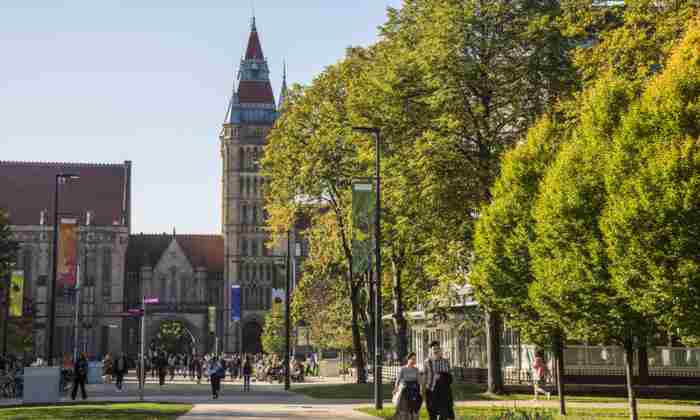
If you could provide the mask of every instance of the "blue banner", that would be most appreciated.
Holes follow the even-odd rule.
[[[240,285],[232,285],[231,288],[231,301],[230,299],[231,305],[230,304],[231,311],[231,321],[241,321],[241,289]]]

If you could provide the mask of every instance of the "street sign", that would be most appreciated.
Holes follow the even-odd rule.
[[[143,314],[143,309],[130,309],[128,310],[129,314],[139,316]]]
[[[155,297],[151,298],[145,298],[144,301],[145,304],[157,304],[159,303],[159,299],[158,297]]]

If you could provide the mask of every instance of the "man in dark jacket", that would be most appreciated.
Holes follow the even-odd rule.
[[[78,392],[78,387],[80,387],[82,394],[82,399],[84,400],[88,398],[86,393],[85,386],[87,380],[88,364],[86,353],[82,352],[79,357],[74,364],[74,380],[72,392],[72,400],[75,400]]]
[[[122,353],[117,359],[114,363],[114,371],[116,379],[116,387],[118,392],[121,392],[123,387],[123,381],[124,377],[128,372],[128,367],[127,360],[126,356]]]

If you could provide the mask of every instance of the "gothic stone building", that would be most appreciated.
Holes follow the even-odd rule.
[[[24,300],[32,302],[34,318],[33,332],[34,355],[45,357],[47,348],[47,318],[52,277],[54,193],[56,173],[78,174],[80,179],[60,186],[59,216],[72,216],[78,219],[78,254],[84,287],[79,334],[80,348],[92,355],[100,355],[109,351],[116,352],[122,350],[123,273],[131,216],[131,163],[127,161],[122,164],[92,164],[0,161],[0,207],[8,212],[11,228],[20,246],[16,267],[25,272]],[[56,299],[56,314],[55,355],[72,353],[74,342],[73,316],[74,306],[72,297],[58,292]]]
[[[253,19],[245,55],[240,64],[237,89],[233,92],[220,136],[221,154],[223,162],[222,197],[222,229],[224,237],[225,259],[224,271],[225,285],[225,307],[230,308],[230,290],[232,285],[241,285],[242,319],[239,323],[232,321],[230,316],[224,317],[224,347],[226,351],[256,352],[260,350],[260,337],[265,313],[271,308],[276,259],[274,255],[282,255],[281,250],[269,250],[264,246],[268,238],[264,227],[265,221],[262,192],[265,181],[259,172],[259,161],[262,155],[267,135],[276,120],[278,112],[270,82],[268,65],[263,53],[256,25]],[[284,100],[286,85],[284,78],[279,103]]]

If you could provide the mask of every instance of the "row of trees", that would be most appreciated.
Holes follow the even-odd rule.
[[[588,0],[406,0],[400,10],[389,9],[386,23],[380,28],[380,41],[366,48],[348,48],[346,57],[317,76],[309,86],[293,86],[266,147],[263,168],[270,181],[266,194],[270,228],[281,235],[299,214],[310,219],[311,255],[292,303],[295,316],[306,321],[316,342],[352,348],[358,367],[364,365],[365,351],[372,349],[368,333],[373,323],[367,276],[352,274],[351,180],[373,176],[373,145],[370,138],[353,132],[351,126],[372,126],[382,129],[382,206],[385,272],[382,287],[392,299],[383,310],[392,314],[401,357],[406,354],[406,308],[444,306],[453,285],[472,284],[486,312],[490,391],[501,392],[499,342],[503,318],[538,343],[555,336],[583,336],[585,322],[624,320],[624,327],[634,320],[605,311],[626,297],[600,288],[613,266],[601,238],[605,229],[598,217],[566,223],[567,217],[607,211],[605,188],[629,195],[614,202],[627,211],[635,196],[623,175],[637,168],[620,153],[612,154],[612,139],[656,71],[666,68],[667,58],[697,9],[692,1],[628,0],[625,6],[600,6]],[[553,279],[568,278],[569,287],[577,288],[583,301],[555,302],[565,289],[552,289]],[[633,261],[613,267],[616,273],[640,271],[642,254]],[[630,241],[649,241],[632,235],[619,239],[618,254],[629,257]],[[615,182],[601,164],[612,155],[620,159]],[[590,307],[585,321],[570,322],[575,314]],[[542,190],[557,204],[538,205]],[[644,273],[627,279],[642,288]],[[669,249],[649,247],[664,256]],[[581,208],[571,206],[576,199]]]

